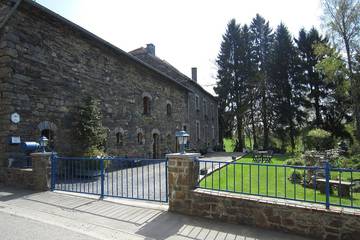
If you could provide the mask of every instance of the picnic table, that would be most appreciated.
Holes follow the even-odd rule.
[[[253,154],[253,161],[259,163],[270,163],[272,158],[272,151],[262,150],[260,151],[254,151]]]
[[[341,197],[350,197],[350,191],[351,187],[355,185],[354,183],[345,181],[333,180],[329,180],[330,187],[334,187],[338,192],[338,196]],[[325,189],[326,179],[322,178],[317,178],[316,181],[318,187],[321,193],[325,193]]]

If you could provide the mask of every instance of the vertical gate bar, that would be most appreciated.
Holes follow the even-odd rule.
[[[314,187],[314,201],[317,202],[317,194],[316,196],[317,182],[316,177],[317,169],[315,169],[315,173],[313,181]]]
[[[150,169],[149,165],[150,165],[148,162],[147,166],[147,170],[148,170],[147,174],[148,178],[148,200],[150,200]],[[149,161],[148,159],[147,161]]]
[[[285,198],[287,198],[287,191],[286,184],[287,186],[286,181],[287,181],[286,174],[286,166],[284,166],[284,182],[285,194]]]
[[[155,190],[156,185],[155,187],[156,179],[156,174],[155,167],[155,163],[153,163],[153,200],[155,200],[155,194],[156,190],[155,192],[156,188]]]
[[[351,207],[353,207],[353,184],[352,186],[353,182],[353,172],[351,169],[350,174],[351,180],[351,184],[350,188],[351,192],[350,191],[351,195]]]
[[[139,177],[138,170],[138,166],[136,166],[136,175],[137,183],[136,184],[137,198],[141,198],[139,196]]]
[[[329,162],[327,161],[325,161],[325,174],[326,184],[325,188],[326,196],[326,204],[325,202],[326,209],[329,209],[330,205],[330,169]]]
[[[212,179],[212,190],[214,190],[214,162],[212,162],[212,175],[211,173]]]
[[[304,201],[306,201],[306,168],[304,168],[303,173],[304,176],[303,179],[304,195]]]
[[[252,165],[249,165],[249,182],[250,194],[252,190],[252,188],[251,190],[252,184],[251,185],[252,182],[252,171],[251,173],[252,168],[251,170]]]
[[[243,181],[244,177],[243,176],[243,165],[245,164],[241,163],[241,192],[243,193],[244,192],[243,189],[244,186]]]
[[[258,182],[257,186],[258,190],[258,195],[260,195],[260,166],[261,165],[257,164],[257,173],[258,177],[257,178]]]
[[[226,164],[226,191],[228,191],[228,164]]]
[[[294,183],[294,200],[296,200],[296,183],[295,179],[292,180],[294,181],[293,185]],[[294,179],[295,173],[295,167],[293,171],[293,176],[292,176]]]
[[[103,198],[104,198],[104,176],[105,178],[104,173],[104,159],[102,158],[100,158],[100,163],[101,179],[101,184],[100,189],[101,187],[101,192],[100,197]]]
[[[277,188],[278,176],[276,175],[278,175],[277,171],[278,173],[277,169],[277,165],[275,165],[275,197],[277,197]]]
[[[233,171],[234,176],[233,181],[234,188],[234,192],[236,192],[236,166],[237,166],[234,162],[233,165],[234,171],[233,169],[234,173]]]
[[[268,165],[266,165],[266,196],[268,196],[268,172],[269,170]]]
[[[166,192],[165,199],[166,197],[166,202],[168,202],[168,159],[166,159],[165,164],[165,186]]]
[[[119,179],[118,175],[119,171],[120,170],[116,169],[116,196],[119,196]],[[116,161],[117,161],[116,166],[119,166],[118,162],[119,162],[118,158]]]
[[[221,180],[220,171],[221,170],[220,166],[220,162],[218,162],[218,172],[217,170],[218,174],[218,177],[219,175],[218,180],[218,189],[220,192],[221,183],[220,185]]]
[[[126,177],[125,181],[126,179],[126,196],[128,199],[129,195],[129,183],[128,172],[128,168],[126,168],[126,174],[125,179]],[[129,162],[127,159],[126,162],[127,160],[127,166]]]
[[[55,180],[54,176],[55,162],[55,157],[53,153],[51,156],[51,191],[54,191],[55,187]]]
[[[144,183],[144,162],[142,165],[142,198],[145,199],[144,196],[144,186],[145,188]]]
[[[160,202],[162,199],[161,196],[162,198],[161,193],[161,161],[159,161],[159,187],[160,197]]]
[[[342,184],[342,172],[340,169],[339,174],[340,174],[339,179],[339,186],[338,190],[339,200],[339,205],[342,206],[342,189],[341,184],[342,186],[341,182]]]
[[[207,163],[205,160],[205,177],[204,182],[205,180],[205,190],[207,187],[207,178],[208,174],[206,173],[208,173],[207,166],[206,167]]]
[[[134,178],[133,174],[134,174],[133,170],[135,163],[134,165],[135,161],[134,159],[132,162],[131,160],[131,196],[133,199],[134,195],[134,188],[133,190],[134,186]]]

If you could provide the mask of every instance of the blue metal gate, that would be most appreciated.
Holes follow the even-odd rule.
[[[52,155],[51,184],[51,190],[56,190],[97,195],[101,197],[107,196],[151,201],[168,202],[167,159],[148,159],[120,157],[88,157],[84,158],[78,157],[63,157]]]

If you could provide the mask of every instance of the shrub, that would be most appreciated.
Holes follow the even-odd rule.
[[[289,179],[292,183],[297,184],[298,184],[302,183],[303,179],[303,175],[300,171],[294,170],[296,171],[293,171],[289,177]]]
[[[286,161],[286,165],[299,166],[304,166],[305,164],[304,160],[303,160],[299,158],[291,158],[293,159],[289,159]]]
[[[313,150],[322,151],[330,149],[333,149],[335,145],[335,142],[333,138],[330,133],[322,129],[313,129],[308,132],[304,139],[304,144],[306,149],[309,150]]]

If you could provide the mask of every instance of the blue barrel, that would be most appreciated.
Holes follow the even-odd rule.
[[[21,149],[26,152],[34,152],[40,147],[39,143],[35,142],[22,142],[21,145]]]

